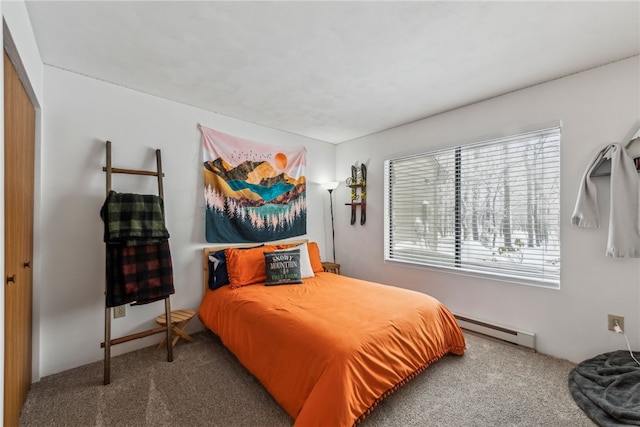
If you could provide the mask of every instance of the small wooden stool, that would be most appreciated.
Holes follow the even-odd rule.
[[[340,275],[340,269],[341,265],[337,263],[327,262],[322,262],[322,265],[325,272],[331,272]]]
[[[174,335],[172,343],[174,347],[181,337],[190,342],[193,342],[193,338],[186,333],[186,328],[195,314],[194,310],[186,310],[171,311],[172,332]],[[155,319],[156,323],[163,326],[166,325],[166,317],[164,313]],[[161,349],[166,343],[166,334],[161,342],[157,347],[157,349]]]

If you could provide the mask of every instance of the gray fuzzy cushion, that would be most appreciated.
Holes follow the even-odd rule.
[[[568,382],[570,391],[576,403],[593,421],[602,426],[640,425],[640,366],[631,357],[629,351],[620,350],[603,354],[581,362],[570,373]],[[634,357],[640,361],[640,352],[634,352]]]

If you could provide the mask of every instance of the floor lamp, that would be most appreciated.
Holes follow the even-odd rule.
[[[334,218],[333,213],[332,194],[333,190],[339,186],[339,182],[326,182],[322,184],[322,187],[328,191],[330,196],[330,206],[331,216],[332,234],[333,256],[333,262],[336,263],[335,250],[335,241]]]

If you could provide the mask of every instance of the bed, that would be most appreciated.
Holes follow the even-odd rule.
[[[295,426],[351,426],[365,418],[381,400],[449,352],[461,356],[465,349],[464,337],[453,316],[443,304],[428,295],[404,289],[356,279],[323,271],[317,246],[314,242],[293,242],[245,249],[204,248],[205,293],[198,311],[199,318],[261,383],[292,418]],[[300,264],[305,265],[307,255],[312,272],[297,282],[280,286],[265,286],[273,277],[264,277],[265,259],[296,248],[302,253]],[[220,272],[220,263],[215,263],[215,256],[222,258],[228,269],[229,283],[211,289],[214,276]]]

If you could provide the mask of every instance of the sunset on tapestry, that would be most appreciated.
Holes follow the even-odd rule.
[[[202,134],[205,211],[205,227],[206,241],[212,243],[235,243],[272,241],[306,234],[306,182],[305,178],[306,152],[304,148],[292,148],[272,146],[243,139],[200,126]]]

